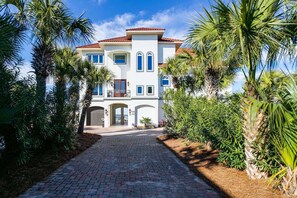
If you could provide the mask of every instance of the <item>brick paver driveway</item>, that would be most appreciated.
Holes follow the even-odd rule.
[[[165,147],[156,141],[156,136],[160,134],[160,130],[151,130],[147,131],[132,131],[105,133],[102,138],[93,146],[61,167],[45,180],[32,187],[20,197],[171,197],[218,197],[219,195],[209,186],[196,176]]]

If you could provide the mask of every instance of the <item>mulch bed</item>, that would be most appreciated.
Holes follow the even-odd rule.
[[[182,138],[175,139],[170,137],[166,135],[162,135],[158,137],[159,142],[163,143],[167,147],[178,157],[197,175],[205,181],[210,185],[217,189],[221,196],[226,197],[250,197],[257,198],[270,197],[268,198],[277,197],[283,197],[279,191],[271,189],[273,188],[267,184],[267,180],[250,180],[247,175],[245,171],[240,171],[236,169],[226,167],[216,162],[216,159],[218,155],[218,150],[207,151],[202,143],[192,142]]]
[[[1,164],[0,173],[0,197],[16,197],[27,190],[29,188],[36,183],[42,180],[62,165],[69,161],[72,158],[81,153],[88,148],[98,141],[102,137],[99,135],[85,133],[78,136],[78,144],[74,150],[64,151],[57,153],[53,153],[45,152],[35,155],[27,164],[20,166],[17,165],[13,162],[6,162]]]

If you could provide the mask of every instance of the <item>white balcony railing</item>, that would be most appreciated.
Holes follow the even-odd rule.
[[[107,97],[131,97],[131,92],[130,90],[126,90],[124,93],[124,91],[118,92],[120,93],[115,93],[115,91],[113,90],[107,90]]]

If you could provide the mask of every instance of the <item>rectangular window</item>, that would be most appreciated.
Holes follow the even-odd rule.
[[[99,55],[93,55],[93,61],[91,62],[95,63],[99,63]]]
[[[99,54],[99,63],[102,64],[103,64],[103,59],[104,55],[103,54]]]
[[[98,86],[97,84],[93,90],[93,95],[98,95]]]
[[[104,54],[89,54],[88,57],[88,61],[95,64],[103,64],[104,58]]]
[[[114,55],[114,63],[117,64],[126,64],[126,55]]]
[[[149,85],[148,87],[147,85],[147,95],[154,95],[154,86],[153,85]]]
[[[137,64],[137,71],[143,71],[143,65],[142,60],[142,56],[138,56],[137,59],[138,57]]]
[[[136,86],[137,95],[143,95],[143,90],[144,86]]]
[[[98,95],[96,96],[100,95],[98,96],[103,96],[103,86],[100,82],[99,86],[98,83],[96,86],[93,90],[93,95]]]
[[[167,76],[163,76],[161,81],[161,85],[164,86],[170,86],[170,82],[168,77]]]
[[[99,84],[99,96],[103,96],[103,85],[101,84]]]
[[[152,56],[148,56],[147,58],[148,58],[147,62],[148,60],[147,71],[153,71],[153,60]]]

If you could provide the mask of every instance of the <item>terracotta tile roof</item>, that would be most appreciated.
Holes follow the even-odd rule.
[[[176,51],[176,55],[180,55],[181,54],[185,51],[191,55],[193,56],[195,53],[191,48],[180,48]]]
[[[162,28],[150,28],[144,27],[140,27],[138,28],[130,28],[125,30],[128,31],[156,31],[161,30],[161,31],[166,29]]]
[[[163,37],[159,39],[159,41],[166,42],[183,42],[183,40],[175,39],[171,38],[167,38]]]
[[[99,43],[93,43],[95,44],[91,44],[75,47],[78,48],[100,48],[100,47]]]
[[[127,36],[121,36],[123,37],[118,37],[106,39],[98,41],[99,43],[102,42],[131,42],[131,38],[130,40]]]

